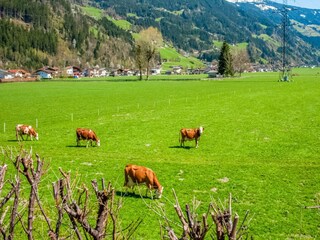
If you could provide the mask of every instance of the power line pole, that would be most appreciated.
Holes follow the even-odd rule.
[[[281,22],[282,28],[282,62],[281,67],[282,67],[279,81],[290,81],[291,79],[291,70],[288,66],[287,57],[287,38],[289,22],[289,18],[288,14],[291,9],[288,7],[287,3],[288,1],[287,0],[283,0],[283,6],[281,10],[279,11],[282,17],[282,24]]]

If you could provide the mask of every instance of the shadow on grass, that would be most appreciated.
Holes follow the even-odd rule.
[[[132,192],[128,192],[116,191],[115,194],[116,192],[116,196],[123,197],[138,198],[142,198],[153,199],[149,196],[141,195],[139,193],[137,194]]]
[[[68,145],[65,147],[72,148],[86,148],[86,146],[85,145],[81,146],[80,144],[80,146],[74,145]],[[90,145],[90,147],[91,147],[91,146]]]
[[[185,149],[189,150],[195,147],[187,146],[182,147],[180,146],[170,146],[169,148],[181,149]]]
[[[32,140],[28,139],[26,140],[22,140],[10,139],[6,141],[9,142],[22,142],[20,143],[27,142],[37,142],[37,140]]]

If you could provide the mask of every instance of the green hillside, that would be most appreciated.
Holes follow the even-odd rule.
[[[204,66],[203,62],[202,62],[198,59],[194,57],[187,57],[182,55],[176,51],[176,49],[167,46],[160,49],[160,55],[163,63],[162,66],[163,70],[169,70],[174,66],[182,66],[184,69],[189,68],[203,68]]]
[[[102,9],[97,8],[89,6],[81,6],[81,8],[84,12],[86,14],[98,20],[102,18],[103,17],[103,13]]]

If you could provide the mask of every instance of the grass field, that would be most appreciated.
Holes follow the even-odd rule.
[[[103,15],[103,11],[100,9],[94,7],[84,6],[86,7],[81,7],[81,8],[84,12],[86,14],[90,16],[95,18],[96,19],[101,19]]]
[[[202,62],[198,59],[194,57],[187,57],[183,56],[179,53],[173,48],[168,46],[167,46],[160,49],[160,55],[162,59],[165,59],[165,62],[163,62],[162,67],[164,71],[168,70],[172,70],[173,65],[174,66],[181,66],[184,68],[203,68],[204,66]]]
[[[204,213],[211,200],[224,201],[231,192],[233,196],[233,209],[239,214],[241,222],[246,211],[250,210],[251,221],[249,227],[251,235],[256,239],[320,239],[320,215],[318,210],[303,208],[307,206],[319,205],[320,187],[320,80],[319,69],[294,70],[295,76],[293,82],[277,82],[278,73],[249,74],[242,77],[222,80],[180,81],[163,81],[109,82],[105,81],[81,82],[48,82],[0,84],[0,147],[13,147],[19,150],[19,144],[15,139],[14,127],[18,123],[25,123],[35,126],[38,122],[39,141],[35,142],[28,141],[21,143],[25,149],[31,148],[50,164],[47,175],[42,180],[40,190],[43,202],[51,207],[51,183],[61,177],[57,168],[61,167],[66,171],[70,170],[73,177],[84,183],[90,188],[90,180],[104,178],[112,183],[120,197],[124,180],[123,171],[125,164],[130,163],[148,166],[156,172],[164,190],[163,198],[159,200],[129,196],[123,197],[124,203],[121,213],[121,219],[123,226],[138,218],[143,218],[143,223],[136,232],[136,239],[160,239],[159,218],[148,206],[160,201],[166,210],[169,218],[177,222],[172,203],[174,198],[171,189],[175,189],[182,206],[192,202],[193,197],[202,202],[199,213]],[[76,147],[75,134],[76,127],[92,127],[101,139],[101,147]],[[192,142],[186,143],[190,148],[180,148],[178,141],[180,127],[197,127],[203,125],[205,129],[197,150]],[[13,169],[7,159],[3,157],[2,163],[6,163]],[[36,229],[37,234],[41,237],[41,231]],[[176,233],[181,230],[176,226]],[[223,183],[220,179],[229,180]]]

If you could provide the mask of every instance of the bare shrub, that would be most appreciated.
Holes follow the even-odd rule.
[[[185,240],[189,239],[196,240],[204,240],[208,235],[212,239],[222,240],[227,239],[234,240],[248,238],[247,222],[248,210],[241,224],[239,226],[239,218],[238,214],[232,215],[232,208],[231,204],[232,202],[231,193],[229,199],[228,208],[224,209],[215,203],[210,203],[207,212],[200,215],[195,212],[200,205],[200,202],[194,199],[192,205],[188,204],[185,205],[185,211],[182,210],[175,191],[173,190],[175,200],[174,209],[180,221],[178,224],[168,219],[162,206],[158,205],[156,209],[153,209],[164,219],[164,223],[161,225],[162,231],[167,233],[162,236],[163,239],[179,240],[177,239]],[[175,232],[174,227],[175,225],[182,229],[180,233]]]
[[[41,178],[46,173],[44,161],[36,153],[36,161],[33,159],[31,150],[28,152],[22,149],[16,156],[11,149],[2,149],[3,155],[11,160],[17,171],[14,180],[5,181],[5,177],[8,167],[7,165],[0,166],[0,209],[1,213],[0,224],[0,233],[4,240],[10,240],[14,239],[14,233],[17,225],[20,224],[28,240],[40,238],[35,233],[34,229],[36,214],[40,211],[47,225],[47,232],[50,239],[54,240],[70,238],[99,240],[107,238],[116,239],[130,239],[142,221],[138,219],[125,228],[121,228],[118,217],[122,204],[121,198],[115,201],[115,191],[110,182],[106,187],[104,179],[101,180],[101,188],[99,189],[98,183],[95,179],[91,183],[95,196],[95,201],[97,205],[96,215],[90,216],[90,214],[94,213],[96,208],[88,204],[89,200],[89,189],[85,186],[79,187],[71,183],[71,178],[70,173],[66,173],[61,169],[59,169],[63,177],[52,184],[53,188],[53,196],[55,201],[56,213],[55,217],[49,217],[47,211],[51,209],[51,206],[47,206],[41,202],[38,192]],[[26,186],[21,187],[21,182],[29,184],[30,189],[27,200],[20,197],[20,193]],[[63,223],[72,225],[72,233],[60,230]],[[9,182],[11,186],[6,188],[5,194],[1,198],[3,186]],[[21,181],[20,177],[25,177],[26,181]],[[81,191],[75,191],[75,189],[81,189]],[[14,202],[11,206],[9,202]],[[13,199],[13,201],[8,200]]]

